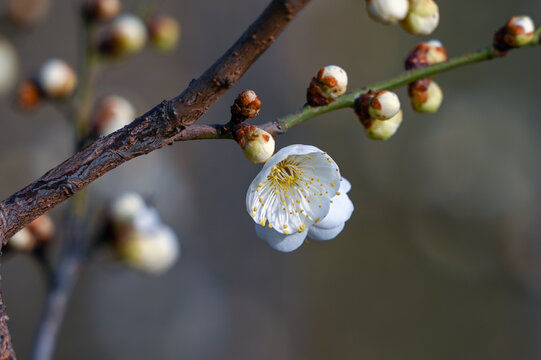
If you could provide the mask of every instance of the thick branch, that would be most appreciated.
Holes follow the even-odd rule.
[[[116,167],[133,158],[158,149],[174,141],[175,137],[204,114],[213,103],[238,81],[251,65],[274,41],[297,14],[308,4],[310,0],[273,0],[255,22],[249,27],[235,44],[201,76],[195,80],[178,96],[157,106],[124,128],[106,137],[99,139],[83,150],[48,172],[39,179],[11,196],[0,203],[0,241],[5,243],[13,234],[31,221],[74,194],[90,183]]]

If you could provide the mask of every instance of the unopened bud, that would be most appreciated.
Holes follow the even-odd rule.
[[[366,0],[366,5],[369,16],[376,21],[385,24],[395,24],[404,19],[408,12],[409,5],[407,0]]]
[[[20,251],[30,251],[34,249],[36,245],[36,239],[32,233],[25,227],[19,231],[10,238],[8,242],[8,246],[13,249]]]
[[[30,110],[34,108],[38,105],[42,98],[40,91],[34,81],[28,80],[21,83],[18,88],[16,97],[19,107],[25,110]]]
[[[408,14],[405,19],[401,21],[402,27],[408,32],[414,35],[429,35],[436,29],[439,23],[440,14],[439,13],[439,8],[435,1],[431,0],[409,0],[409,9]]]
[[[118,15],[120,11],[122,6],[119,0],[87,0],[82,6],[83,16],[89,21],[106,21],[112,19]]]
[[[177,44],[180,37],[181,29],[179,22],[175,19],[169,16],[163,15],[152,17],[148,22],[147,26],[150,37],[150,40],[152,44],[157,50],[166,52],[172,50]]]
[[[369,112],[370,116],[375,118],[379,120],[386,120],[391,118],[395,116],[400,110],[400,102],[398,96],[393,92],[385,90],[381,90],[376,93],[371,100],[368,112]]]
[[[133,223],[138,214],[147,210],[147,206],[145,201],[142,196],[135,192],[127,192],[119,195],[109,204],[109,217],[112,223],[116,226],[124,226]]]
[[[443,99],[443,94],[441,89],[437,83],[431,79],[425,78],[410,84],[408,89],[408,93],[411,99],[414,110],[421,113],[435,113],[439,108]]]
[[[271,134],[258,127],[252,125],[240,124],[234,131],[234,138],[241,147],[247,159],[254,163],[264,163],[273,155],[275,147],[275,141]]]
[[[310,106],[321,106],[333,102],[338,97],[346,93],[348,80],[346,71],[335,65],[329,65],[319,70],[317,76],[313,78],[307,91],[307,101]]]
[[[117,247],[117,251],[120,258],[136,269],[154,275],[159,275],[170,269],[175,263],[180,255],[180,245],[177,237],[173,231],[168,227],[164,225],[160,225],[152,228],[148,228],[140,230],[136,229],[130,232]]]
[[[494,48],[502,54],[499,55],[503,55],[510,49],[526,45],[532,41],[534,36],[535,28],[533,20],[528,16],[515,16],[508,20],[505,26],[500,29],[494,36]]]
[[[252,90],[246,90],[239,94],[231,107],[232,119],[237,123],[245,121],[246,119],[253,118],[258,115],[261,106],[261,102],[258,97],[256,93]]]
[[[108,135],[122,128],[133,121],[136,115],[135,107],[126,99],[117,95],[109,95],[102,98],[98,103],[91,118],[93,126],[93,133],[96,135]]]
[[[16,51],[12,44],[6,39],[0,36],[0,96],[5,94],[12,89],[16,79],[19,66],[18,63],[18,59]]]
[[[131,55],[139,51],[144,47],[147,40],[147,31],[145,25],[137,16],[130,14],[122,14],[113,20],[113,21],[105,30],[101,37],[99,45],[100,50],[103,54],[113,56],[124,56]]]
[[[36,84],[44,96],[51,99],[61,99],[66,98],[72,95],[77,85],[77,77],[71,66],[63,60],[56,58],[52,58],[45,62],[38,71],[36,78]]]
[[[366,134],[368,138],[376,140],[386,140],[393,136],[397,131],[403,119],[403,113],[401,109],[396,115],[391,118],[387,120],[380,120],[373,118],[364,124],[365,126]]]
[[[52,240],[55,232],[55,226],[51,218],[48,214],[44,214],[34,220],[27,226],[28,230],[32,233],[37,240],[42,243],[46,243]]]

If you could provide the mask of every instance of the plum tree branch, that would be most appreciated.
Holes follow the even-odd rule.
[[[94,180],[127,161],[163,147],[173,142],[178,134],[184,131],[205,113],[212,104],[237,82],[248,69],[282,32],[293,19],[311,0],[273,0],[233,45],[207,70],[197,79],[192,80],[187,88],[178,96],[168,101],[165,100],[124,128],[106,137],[101,138],[48,172],[39,179],[4,200],[0,204],[0,241],[5,244],[12,235],[31,221],[63,201],[72,196]]]

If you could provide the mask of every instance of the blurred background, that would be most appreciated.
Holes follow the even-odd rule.
[[[404,88],[399,91],[406,117],[398,133],[386,143],[368,140],[352,110],[342,110],[316,118],[277,138],[277,148],[296,143],[311,144],[329,152],[353,187],[349,194],[356,209],[341,235],[329,243],[310,242],[291,254],[278,253],[257,237],[245,208],[246,189],[261,167],[247,162],[238,146],[232,141],[195,141],[177,144],[131,161],[90,185],[90,220],[96,224],[108,199],[122,191],[134,190],[152,198],[166,223],[172,226],[182,241],[182,255],[176,266],[162,277],[141,274],[116,261],[106,248],[96,254],[86,265],[67,310],[57,347],[55,359],[417,359],[537,359],[541,358],[541,156],[539,91],[541,48],[529,48],[511,53],[507,58],[470,66],[437,76],[446,98],[438,114],[425,116],[412,111]],[[369,19],[362,0],[312,1],[235,87],[211,108],[201,123],[225,123],[229,118],[229,107],[238,93],[245,89],[255,89],[263,103],[258,122],[265,122],[298,109],[305,102],[305,90],[312,76],[324,65],[336,64],[347,70],[351,90],[400,74],[406,54],[421,40],[395,27],[384,26]],[[176,50],[166,55],[147,50],[104,71],[98,79],[97,95],[115,93],[132,100],[139,114],[176,95],[220,56],[267,5],[268,0],[196,0],[170,1],[159,1],[157,11],[176,17],[182,24],[182,38]],[[0,99],[0,198],[6,198],[73,154],[73,133],[68,123],[54,107],[46,105],[28,113],[17,111],[11,94]],[[528,15],[541,24],[541,4],[538,0],[494,1],[439,0],[442,22],[432,37],[442,40],[451,57],[491,44],[493,33],[512,15]],[[77,2],[53,1],[47,17],[34,27],[3,31],[18,51],[20,80],[28,76],[46,59],[55,55],[75,65],[79,47]],[[20,360],[28,358],[46,289],[39,267],[30,256],[15,255],[2,263],[2,285],[14,343]],[[50,212],[59,228],[66,208],[64,204]],[[123,0],[125,10],[136,10],[136,1]]]

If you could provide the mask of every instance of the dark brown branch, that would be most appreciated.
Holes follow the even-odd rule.
[[[297,14],[308,4],[310,0],[273,0],[254,23],[250,26],[233,46],[203,74],[178,96],[157,106],[124,128],[106,137],[99,139],[83,150],[48,172],[39,179],[11,196],[0,203],[0,241],[5,243],[13,234],[31,221],[71,196],[96,179],[132,158],[149,153],[171,143],[184,132],[189,132],[189,126],[202,116],[214,102],[236,83],[252,64],[274,41]]]
[[[16,360],[15,352],[13,347],[11,338],[7,324],[7,322],[9,319],[6,313],[6,307],[3,302],[1,289],[0,292],[0,360]]]

